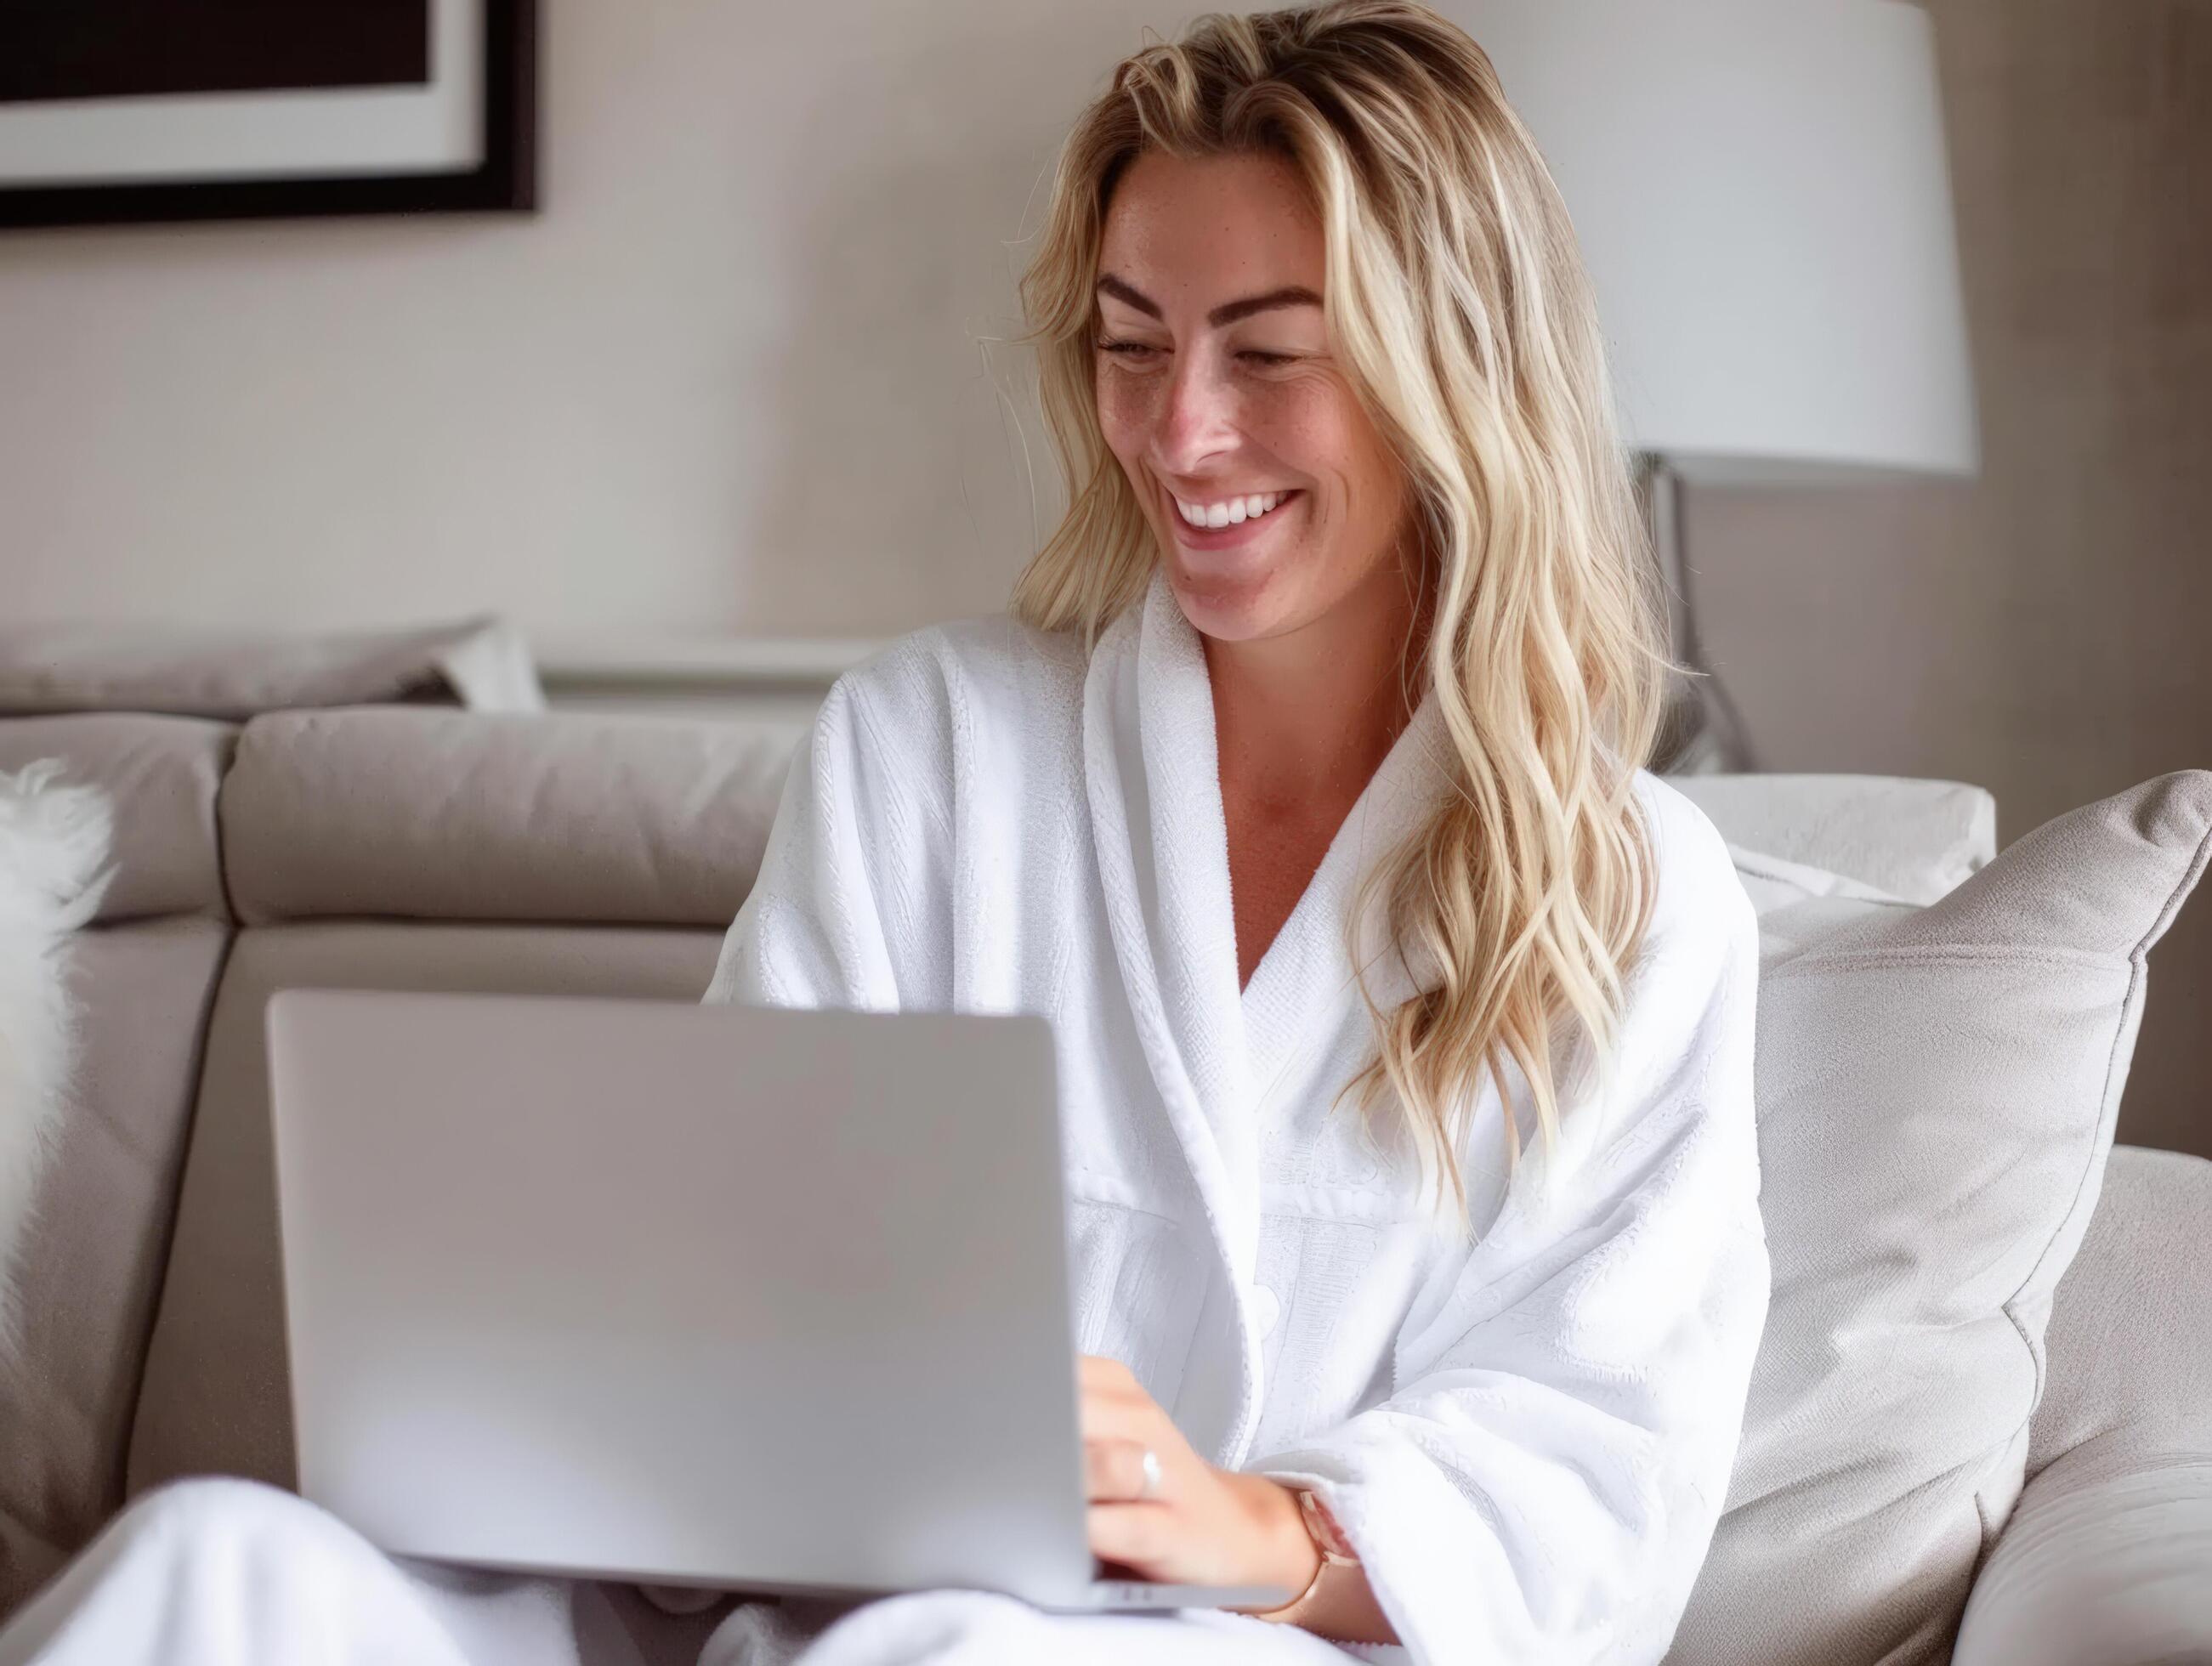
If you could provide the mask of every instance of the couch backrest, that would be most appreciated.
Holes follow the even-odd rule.
[[[101,897],[97,920],[103,924],[182,915],[228,920],[216,827],[217,795],[237,739],[235,724],[194,718],[118,713],[87,713],[61,715],[0,717],[0,770],[14,771],[43,757],[61,759],[69,780],[97,785],[111,800],[114,831],[111,856],[116,876]]]
[[[756,876],[788,762],[789,741],[780,733],[703,721],[574,715],[503,715],[383,708],[271,714],[246,725],[221,797],[224,864],[234,905],[245,924],[359,916],[496,922],[727,927]]]

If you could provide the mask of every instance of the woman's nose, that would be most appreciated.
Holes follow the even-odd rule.
[[[1208,459],[1233,448],[1237,443],[1233,394],[1201,355],[1189,355],[1174,367],[1154,439],[1160,465],[1170,473],[1197,475]]]

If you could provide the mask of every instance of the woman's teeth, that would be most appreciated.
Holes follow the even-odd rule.
[[[1219,528],[1244,522],[1269,513],[1294,494],[1288,492],[1273,492],[1227,499],[1206,504],[1199,504],[1175,499],[1179,512],[1186,522],[1197,528]]]

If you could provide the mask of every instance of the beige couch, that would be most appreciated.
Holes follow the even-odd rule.
[[[704,988],[721,934],[755,873],[785,763],[781,745],[716,726],[369,708],[275,714],[245,723],[110,713],[0,720],[0,769],[57,756],[117,800],[117,878],[74,955],[86,1037],[81,1085],[20,1263],[27,1315],[22,1357],[0,1369],[0,1612],[12,1608],[131,1494],[173,1474],[218,1470],[285,1481],[291,1472],[260,1026],[266,992],[285,982],[466,989],[596,991],[696,998]]]
[[[132,1494],[175,1475],[218,1470],[288,1483],[292,1474],[261,1030],[267,994],[286,983],[696,997],[758,862],[785,766],[784,740],[736,724],[568,715],[498,715],[410,708],[352,708],[267,714],[243,723],[118,713],[0,719],[0,769],[53,755],[117,800],[119,873],[75,958],[88,1030],[87,1067],[25,1256],[26,1350],[0,1369],[0,1615],[13,1608]],[[2059,1291],[2025,1496],[1983,1573],[1972,1659],[2014,1660],[2007,1639],[2044,1623],[2036,1604],[2099,1591],[2094,1523],[2126,1514],[2106,1483],[2141,1474],[2144,1447],[2171,1440],[2168,1406],[2211,1397],[2212,1164],[2125,1148],[2115,1155],[2087,1243]],[[1705,800],[1721,825],[1771,833],[1786,783],[1717,785]],[[2158,1637],[2118,1640],[2100,1660],[2182,1659],[2162,1619]],[[2065,1548],[2054,1586],[2045,1542],[2054,1531]],[[2212,1474],[2212,1451],[2178,1454]]]

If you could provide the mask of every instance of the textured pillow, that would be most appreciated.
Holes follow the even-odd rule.
[[[107,851],[111,816],[105,799],[94,788],[52,785],[60,765],[49,758],[0,776],[0,1353],[13,1347],[17,1322],[12,1273],[14,1257],[67,1079],[71,1049],[68,1003],[56,952],[67,934],[91,916],[107,878],[99,871]]]
[[[276,709],[423,700],[493,711],[541,711],[544,700],[526,643],[510,625],[488,617],[429,628],[342,633],[277,635],[118,626],[0,628],[0,711],[16,713],[125,710],[235,720]]]
[[[1944,1660],[1978,1562],[2017,1499],[2045,1369],[2043,1339],[2053,1290],[2079,1244],[2097,1198],[2143,1001],[2145,958],[2202,873],[2212,826],[2212,772],[2170,775],[2056,820],[2021,840],[1941,901],[1923,909],[1801,871],[1793,892],[1788,864],[1753,860],[1745,883],[1765,909],[1756,1070],[1765,1216],[1775,1286],[1726,1509],[1669,1660],[1790,1666]]]

